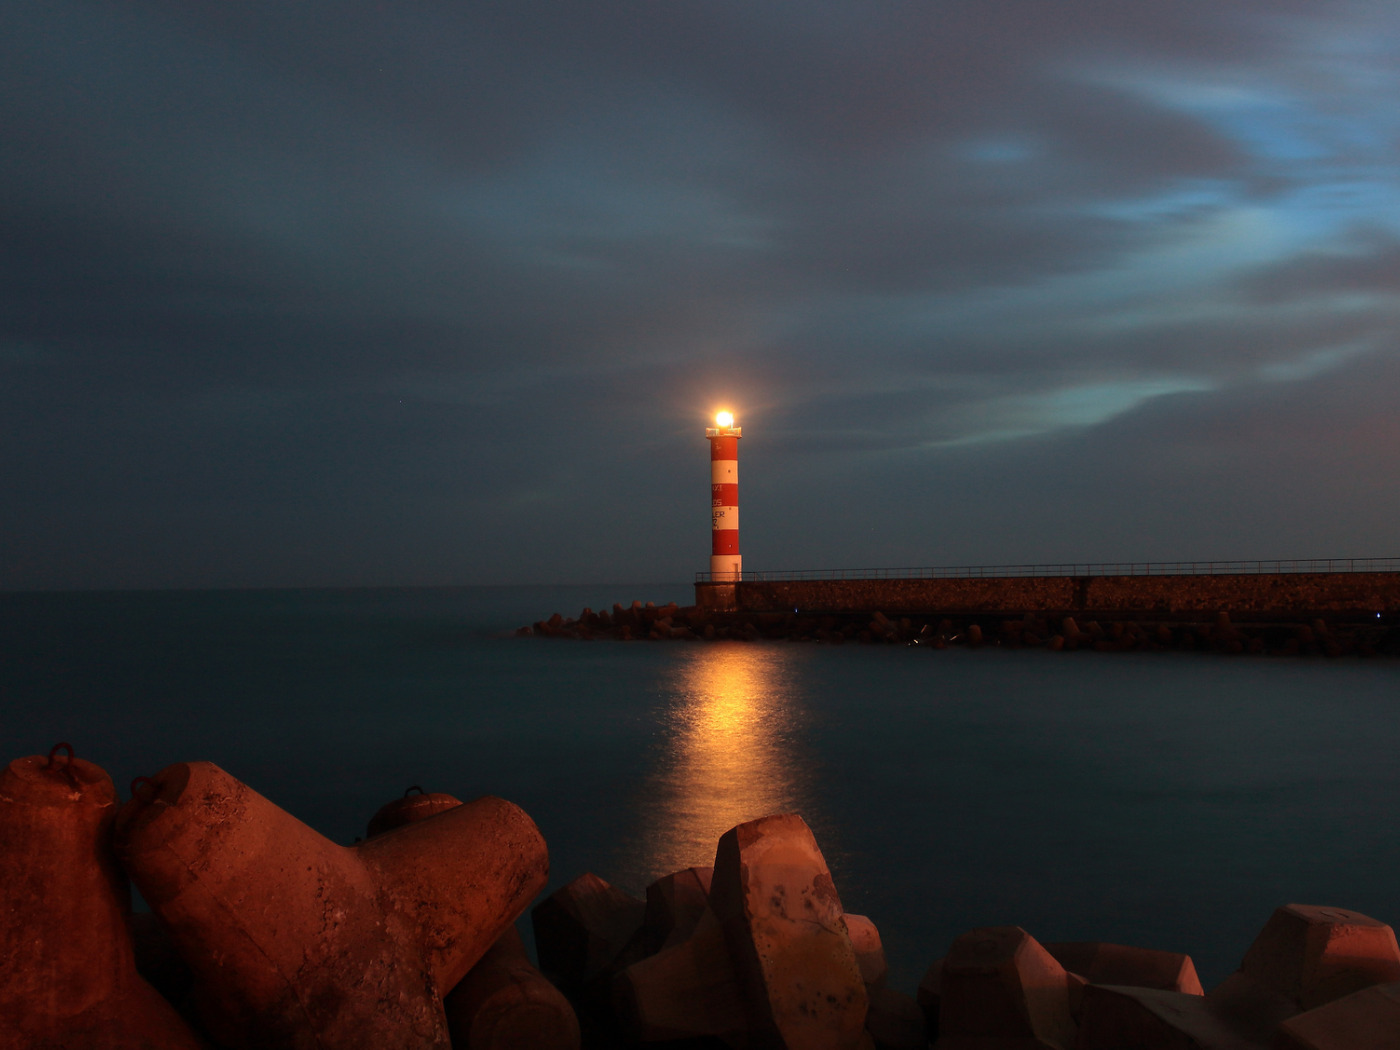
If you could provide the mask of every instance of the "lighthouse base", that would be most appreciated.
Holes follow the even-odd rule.
[[[724,554],[722,555],[712,555],[710,563],[710,581],[718,583],[728,583],[737,582],[741,579],[742,571],[742,559],[740,554]]]
[[[696,606],[702,609],[713,612],[734,612],[738,611],[737,596],[737,585],[733,583],[695,583]]]

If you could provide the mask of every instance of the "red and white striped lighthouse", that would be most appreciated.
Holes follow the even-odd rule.
[[[737,451],[742,429],[733,425],[735,417],[727,411],[716,414],[716,427],[705,430],[711,446],[712,496],[712,552],[709,578],[714,582],[737,582],[741,579],[742,565],[739,543],[738,516]]]

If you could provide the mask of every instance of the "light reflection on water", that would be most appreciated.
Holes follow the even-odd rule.
[[[712,864],[718,837],[735,825],[767,814],[804,809],[809,783],[801,737],[806,717],[799,676],[794,665],[801,656],[791,648],[734,643],[690,647],[680,661],[668,690],[674,698],[664,717],[667,734],[642,788],[640,853],[652,879],[688,866]]]

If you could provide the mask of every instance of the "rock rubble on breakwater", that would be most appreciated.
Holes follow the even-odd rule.
[[[1015,617],[979,615],[887,616],[880,611],[825,614],[726,612],[691,606],[634,601],[629,607],[615,603],[610,611],[586,608],[574,619],[556,614],[516,630],[517,635],[581,640],[782,641],[833,644],[894,644],[938,650],[953,647],[1039,648],[1065,652],[1198,651],[1232,654],[1355,656],[1400,655],[1400,626],[1312,619],[1312,623],[1234,622],[1227,610],[1197,621],[1149,619],[1050,617],[1033,613]]]
[[[814,835],[798,814],[777,814],[740,824],[720,837],[711,864],[674,871],[636,897],[584,872],[532,908],[538,968],[530,961],[514,925],[546,882],[546,848],[529,816],[501,799],[407,792],[372,816],[365,841],[338,847],[210,762],[179,763],[133,784],[133,798],[120,807],[110,777],[60,744],[48,755],[16,759],[0,776],[0,1046],[7,1050],[278,1050],[599,1050],[636,1047],[705,1050],[1394,1050],[1400,1047],[1400,950],[1391,927],[1358,912],[1292,903],[1274,911],[1232,976],[1206,994],[1186,954],[1099,942],[1041,943],[1018,926],[975,927],[938,952],[914,995],[889,987],[879,928],[870,917],[847,914]],[[139,886],[154,912],[132,917],[128,877]]]

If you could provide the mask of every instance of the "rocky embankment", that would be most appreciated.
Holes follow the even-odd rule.
[[[1235,623],[1225,610],[1203,620],[1098,618],[1028,614],[1016,617],[973,615],[888,617],[879,611],[830,614],[723,612],[672,603],[662,606],[635,601],[629,606],[614,604],[611,611],[586,608],[575,618],[554,615],[518,629],[516,635],[571,639],[734,641],[782,640],[826,644],[894,644],[938,649],[989,646],[1108,652],[1183,650],[1240,654],[1357,656],[1400,655],[1400,629],[1390,625],[1313,619],[1310,623],[1253,621]]]
[[[1389,1050],[1400,1047],[1400,951],[1391,927],[1357,912],[1291,903],[1274,912],[1230,978],[1206,994],[1187,954],[1100,942],[1040,943],[1019,926],[976,927],[939,949],[914,996],[889,987],[879,930],[872,918],[847,913],[813,833],[797,814],[776,814],[738,825],[719,838],[711,864],[669,873],[636,898],[591,873],[581,874],[532,908],[537,969],[514,925],[547,881],[546,846],[528,815],[506,801],[409,792],[379,809],[355,846],[335,845],[228,773],[207,762],[178,763],[135,783],[124,806],[105,772],[59,745],[48,755],[14,760],[0,777],[0,1042],[4,1050],[566,1050],[649,1047],[691,1050]],[[151,905],[152,915],[132,917],[128,876]]]

